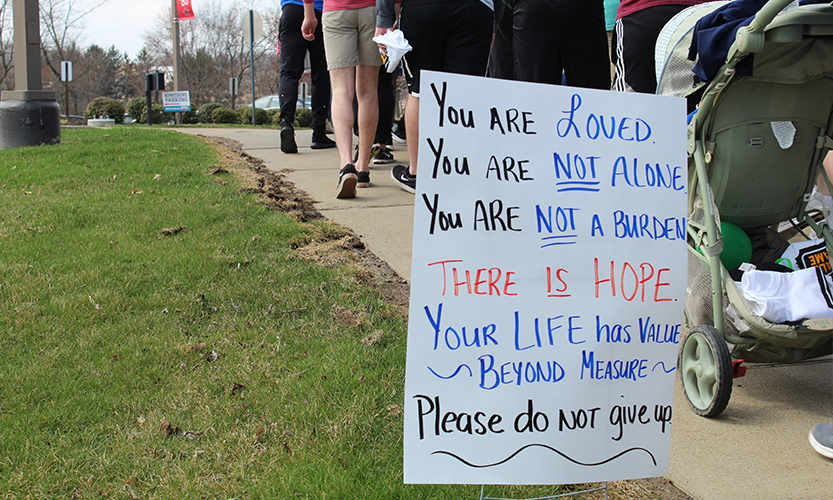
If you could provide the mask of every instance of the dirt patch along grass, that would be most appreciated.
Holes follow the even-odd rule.
[[[18,498],[477,498],[480,487],[402,485],[402,411],[405,353],[407,286],[345,229],[323,220],[303,194],[230,143],[217,144],[169,131],[118,126],[110,130],[65,130],[61,145],[0,151],[0,497]],[[523,498],[554,489],[515,489]]]

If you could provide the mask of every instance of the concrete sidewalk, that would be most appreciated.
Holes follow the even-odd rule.
[[[678,487],[697,500],[833,499],[833,462],[818,455],[808,444],[808,433],[813,424],[833,421],[833,359],[826,358],[814,364],[786,366],[752,366],[745,377],[736,379],[728,409],[718,419],[703,419],[690,411],[678,385],[675,396],[670,470],[668,477]],[[247,154],[264,160],[269,169],[290,171],[287,178],[317,201],[317,207],[324,216],[353,230],[373,252],[409,282],[415,196],[397,188],[390,176],[391,165],[371,166],[371,188],[360,189],[356,199],[338,200],[334,197],[339,163],[336,149],[314,151],[309,148],[311,131],[297,131],[298,155],[284,155],[279,149],[278,130],[222,129],[178,129],[188,134],[226,137],[242,143]],[[393,151],[398,163],[407,164],[407,152],[400,146]]]

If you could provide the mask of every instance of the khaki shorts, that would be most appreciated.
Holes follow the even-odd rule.
[[[324,12],[322,16],[324,43],[328,70],[358,66],[356,65],[378,66],[382,64],[378,46],[372,39],[375,33],[376,24],[375,7],[371,6],[363,8]]]

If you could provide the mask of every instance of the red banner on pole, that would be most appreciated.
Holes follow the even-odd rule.
[[[194,13],[191,4],[191,0],[177,0],[177,18],[180,20],[187,20],[194,19]]]

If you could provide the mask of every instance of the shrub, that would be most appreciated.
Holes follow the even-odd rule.
[[[199,108],[199,116],[200,122],[205,124],[212,123],[212,114],[214,110],[221,107],[221,105],[216,103],[207,103]]]
[[[196,124],[200,122],[200,119],[196,111],[191,111],[183,112],[182,117],[182,124]]]
[[[92,100],[89,104],[85,112],[84,117],[88,119],[108,117],[114,120],[116,124],[122,124],[124,120],[125,108],[121,103],[111,98],[105,97],[99,97]]]
[[[211,123],[224,124],[230,124],[239,123],[239,118],[238,114],[234,111],[228,108],[220,106],[211,111]]]
[[[152,105],[152,124],[164,124],[174,119],[174,114],[171,112],[165,112],[163,106],[154,102]],[[147,109],[145,108],[142,113],[140,121],[142,123],[147,123]]]
[[[132,118],[138,122],[142,122],[141,118],[144,112],[146,115],[147,103],[147,97],[133,97],[128,103],[127,108],[127,112]]]
[[[252,108],[248,106],[237,109],[237,111],[239,118],[241,124],[252,124]],[[271,122],[267,111],[261,108],[256,108],[255,117],[255,125],[262,125]]]
[[[271,109],[267,111],[269,118],[269,119],[268,123],[275,124],[279,124],[280,122],[280,109]]]
[[[296,123],[298,127],[303,127],[308,128],[312,126],[312,111],[307,108],[301,108],[296,110]]]

